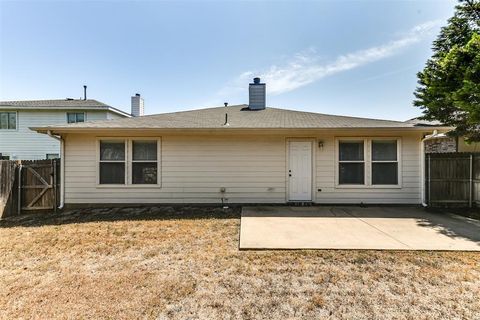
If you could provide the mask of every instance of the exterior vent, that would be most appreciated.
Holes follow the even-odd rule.
[[[144,115],[144,101],[141,97],[139,93],[136,93],[134,97],[133,95],[131,98],[131,115],[135,117],[142,116]]]
[[[264,110],[266,107],[266,84],[260,82],[260,78],[257,77],[253,79],[253,83],[249,83],[249,109],[252,110]]]

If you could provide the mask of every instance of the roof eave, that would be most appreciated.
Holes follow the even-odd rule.
[[[126,117],[132,117],[132,115],[119,109],[112,107],[108,106],[108,110],[110,111]]]
[[[28,111],[43,110],[90,110],[109,111],[121,115],[125,117],[131,117],[131,114],[128,113],[116,108],[107,105],[103,106],[34,106],[36,107],[30,106],[12,106],[0,105],[0,109],[5,110],[24,110]]]
[[[322,127],[292,127],[288,128],[282,127],[256,128],[215,127],[209,128],[158,128],[150,127],[134,128],[128,127],[108,128],[102,127],[98,128],[92,127],[32,127],[28,129],[41,133],[46,133],[49,131],[56,133],[82,133],[97,132],[120,131],[143,131],[147,130],[154,131],[189,131],[193,132],[202,131],[218,131],[216,132],[227,131],[233,132],[236,131],[246,131],[250,130],[267,131],[288,131],[292,130],[301,131],[317,131],[340,130],[383,130],[428,131],[433,129],[450,131],[455,128],[442,126],[416,126],[412,127]]]

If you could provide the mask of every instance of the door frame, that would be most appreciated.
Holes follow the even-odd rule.
[[[309,202],[316,203],[316,176],[315,172],[316,164],[316,143],[317,139],[312,137],[287,137],[285,140],[286,161],[285,172],[285,188],[286,192],[285,197],[285,202]],[[289,146],[291,141],[296,142],[310,142],[311,144],[311,200],[290,200],[290,182],[288,172],[290,164],[290,150]]]

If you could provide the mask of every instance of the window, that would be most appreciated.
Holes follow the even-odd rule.
[[[11,130],[16,130],[17,128],[17,113],[15,112],[0,112],[0,129]]]
[[[398,169],[397,140],[372,140],[372,160],[371,158],[372,166],[372,185],[398,185]]]
[[[137,185],[151,185],[160,186],[160,167],[159,163],[160,143],[160,138],[140,138],[136,139],[118,138],[103,138],[98,141],[99,149],[98,162],[99,160],[98,177],[98,184],[104,184],[108,185],[115,184],[130,186]]]
[[[125,184],[125,162],[126,158],[125,145],[125,140],[100,140],[100,154],[99,177],[99,184]]]
[[[53,159],[57,159],[59,158],[59,154],[53,153],[48,153],[50,154],[46,154],[46,159],[48,160]]]
[[[67,115],[67,122],[70,123],[84,122],[85,120],[85,113],[81,112],[81,113],[68,112]]]
[[[364,149],[364,141],[339,141],[339,184],[354,184],[363,185],[365,182],[365,172]]]
[[[157,140],[153,141],[132,141],[132,184],[157,184]]]
[[[386,138],[352,137],[350,138],[340,138],[337,142],[338,152],[337,156],[336,179],[336,184],[339,187],[352,188],[362,187],[393,188],[401,188],[401,167],[400,162],[401,140],[398,138]]]

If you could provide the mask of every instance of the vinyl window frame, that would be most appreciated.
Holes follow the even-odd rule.
[[[66,118],[67,124],[80,123],[86,122],[87,120],[87,116],[86,112],[66,111]],[[69,122],[69,114],[75,114],[75,122]],[[77,122],[77,115],[79,114],[83,114],[83,121],[79,122],[78,120]]]
[[[396,137],[381,136],[377,137],[373,136],[363,136],[359,137],[345,136],[347,137],[339,136],[335,138],[335,154],[334,158],[335,164],[335,189],[402,189],[402,171],[403,173],[402,164],[402,138],[395,136]],[[381,140],[397,140],[397,173],[398,175],[397,184],[372,184],[372,141],[378,141]],[[364,159],[365,163],[364,176],[364,184],[339,184],[339,143],[342,141],[360,141],[364,140]]]
[[[337,159],[338,173],[337,177],[338,185],[343,186],[363,186],[367,184],[367,177],[366,173],[367,169],[367,144],[365,140],[360,138],[354,139],[356,138],[350,138],[346,139],[339,139],[337,145],[337,152],[338,161]],[[363,179],[363,183],[355,184],[340,184],[340,165],[344,163],[363,164],[363,171],[364,175]],[[340,145],[342,142],[351,143],[357,142],[363,144],[363,160],[340,160]]]
[[[399,185],[400,177],[400,159],[399,139],[395,138],[391,139],[382,137],[383,138],[376,139],[378,138],[371,138],[370,141],[371,154],[370,155],[370,170],[371,172],[370,177],[370,182],[372,186],[397,186]],[[375,164],[376,163],[396,163],[397,165],[397,184],[374,184],[373,181],[373,164]],[[395,141],[396,143],[396,160],[373,160],[373,142],[377,142],[375,141]]]
[[[160,146],[161,148],[160,138],[146,137],[135,137],[128,140],[129,148],[130,152],[128,154],[129,165],[128,180],[128,185],[135,187],[151,187],[160,186],[160,175],[161,177],[160,170]],[[152,163],[157,162],[157,184],[133,184],[133,163]],[[142,141],[140,142],[149,141],[156,141],[157,150],[157,155],[156,161],[148,160],[133,160],[133,141]]]
[[[111,137],[108,136],[104,137],[96,137],[96,155],[95,159],[96,173],[96,188],[102,189],[103,188],[122,188],[126,189],[147,188],[162,188],[162,163],[161,159],[162,153],[161,151],[162,141],[161,137],[144,136],[132,137],[123,137],[117,136]],[[100,184],[100,143],[102,140],[111,141],[119,140],[125,142],[125,184]],[[157,184],[132,184],[132,173],[133,141],[157,141]],[[149,160],[148,162],[154,162]],[[109,162],[108,160],[103,162]]]
[[[0,131],[2,132],[11,131],[18,131],[19,122],[18,115],[18,111],[4,110],[0,110],[0,113],[5,113],[9,114],[10,113],[14,113],[15,115],[15,128],[13,129],[9,128],[3,129],[0,127]],[[9,115],[8,118],[9,119]],[[9,122],[9,120],[7,121]]]
[[[128,155],[128,140],[124,138],[119,138],[114,137],[110,138],[103,138],[97,139],[96,150],[97,155],[96,157],[97,179],[96,177],[97,186],[114,187],[123,186],[127,185]],[[109,184],[100,182],[100,167],[101,163],[124,163],[124,184]],[[119,141],[119,142],[123,141],[124,145],[124,149],[125,155],[124,160],[101,160],[101,154],[100,150],[102,141]]]

